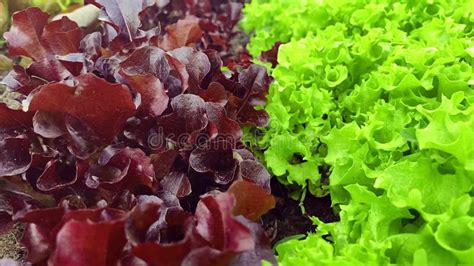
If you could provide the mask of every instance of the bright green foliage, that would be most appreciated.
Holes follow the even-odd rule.
[[[70,5],[74,4],[78,4],[82,5],[84,4],[84,0],[32,0],[32,6],[36,6],[41,8],[45,10],[54,10],[58,8],[58,6],[61,11],[65,11]]]
[[[254,0],[245,8],[244,29],[254,33],[248,48],[255,57],[278,41],[286,43],[279,48],[278,66],[270,70],[275,79],[266,108],[271,118],[270,126],[256,144],[262,150],[267,166],[281,182],[306,187],[315,195],[330,193],[333,204],[338,206],[341,222],[325,224],[315,220],[320,229],[303,240],[291,240],[276,247],[282,265],[324,264],[331,265],[383,265],[391,263],[420,265],[474,263],[474,0],[415,1],[327,0]],[[320,177],[329,175],[329,185]]]

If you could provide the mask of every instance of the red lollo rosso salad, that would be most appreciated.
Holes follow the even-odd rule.
[[[96,30],[82,29],[66,17],[50,22],[49,15],[35,7],[13,14],[11,30],[5,34],[10,57],[30,58],[31,64],[17,64],[3,81],[9,90],[19,93],[17,99],[23,110],[13,110],[0,102],[0,231],[6,230],[16,221],[27,225],[21,242],[28,250],[26,260],[34,264],[69,265],[258,265],[264,260],[276,263],[269,242],[259,223],[260,217],[276,204],[270,190],[270,175],[241,141],[241,126],[265,126],[268,119],[266,112],[255,107],[264,103],[270,80],[264,68],[253,64],[247,54],[231,52],[234,27],[238,21],[242,4],[221,1],[148,1],[97,0],[91,3],[101,8],[100,22]]]

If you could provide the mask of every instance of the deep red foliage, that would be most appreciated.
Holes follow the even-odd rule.
[[[268,118],[264,111],[254,109],[264,103],[270,80],[264,68],[252,64],[247,54],[232,54],[230,42],[240,15],[241,4],[221,1],[152,1],[99,0],[91,2],[101,8],[101,30],[86,34],[73,22],[66,18],[48,23],[48,15],[35,7],[14,14],[11,30],[5,34],[11,56],[29,57],[34,62],[26,68],[16,65],[3,81],[9,89],[23,94],[18,99],[24,110],[12,110],[0,103],[0,230],[4,230],[13,221],[27,223],[22,243],[28,248],[28,262],[56,265],[258,265],[262,259],[274,262],[269,243],[258,223],[260,216],[276,205],[269,188],[270,175],[265,169],[241,143],[241,126],[265,126]]]

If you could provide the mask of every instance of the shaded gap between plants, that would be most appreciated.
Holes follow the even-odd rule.
[[[289,188],[277,181],[277,178],[272,178],[271,185],[272,193],[275,197],[277,202],[276,207],[262,217],[263,225],[264,229],[274,245],[279,241],[285,238],[296,235],[302,234],[306,235],[310,232],[314,232],[316,230],[316,226],[311,222],[310,217],[314,216],[326,223],[339,221],[339,217],[335,214],[331,205],[330,195],[319,198],[307,193],[307,194],[303,203],[306,213],[302,214],[302,209],[299,202],[291,199],[289,196]]]

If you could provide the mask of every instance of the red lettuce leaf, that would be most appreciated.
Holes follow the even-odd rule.
[[[168,51],[185,46],[198,43],[202,37],[203,33],[199,25],[199,19],[191,17],[189,18],[183,19],[174,24],[172,24],[166,27],[166,33],[163,39],[160,43],[160,47],[165,50]]]
[[[7,137],[0,140],[0,176],[11,176],[21,174],[27,171],[30,166],[32,160],[32,156],[30,155],[29,150],[30,142],[26,136],[20,136],[16,137]]]
[[[90,265],[115,265],[118,258],[126,242],[125,235],[123,229],[123,221],[110,221],[94,223],[88,220],[84,221],[78,221],[72,219],[64,224],[56,236],[56,247],[62,248],[56,248],[49,261],[52,265],[69,265],[73,266]]]
[[[64,119],[64,115],[61,113],[53,112],[37,111],[33,118],[33,128],[34,132],[45,138],[57,138],[66,134],[67,132],[66,125]]]
[[[44,60],[48,57],[48,52],[42,44],[42,36],[44,28],[47,25],[49,14],[43,12],[38,8],[30,8],[12,15],[12,25],[10,31],[5,33],[4,36],[8,43],[10,56],[26,56],[40,62]]]
[[[116,32],[108,41],[112,41],[117,36],[131,42],[137,37],[138,37],[140,33],[139,29],[141,25],[139,14],[141,12],[149,6],[150,6],[155,2],[150,0],[137,0],[132,2],[125,0],[95,0],[90,2],[104,8],[100,19],[113,27]]]
[[[270,183],[271,175],[262,164],[254,159],[255,158],[249,159],[243,158],[243,161],[240,162],[241,175],[243,179],[251,181],[258,184],[268,192],[270,192]]]
[[[211,173],[216,183],[226,185],[230,183],[234,180],[238,164],[238,161],[234,157],[233,151],[231,143],[224,140],[216,140],[208,143],[194,150],[191,154],[189,159],[191,168],[200,173]]]
[[[278,265],[274,254],[271,248],[271,244],[265,232],[259,223],[255,223],[240,216],[236,219],[243,224],[251,230],[253,238],[255,242],[255,249],[245,251],[240,253],[233,257],[229,265],[235,266],[242,265],[261,265],[263,260],[269,262],[273,265]]]
[[[49,239],[49,231],[46,229],[33,223],[31,223],[26,226],[21,242],[21,243],[28,251],[26,259],[32,263],[39,263],[47,260],[54,247],[53,246]]]
[[[5,84],[9,90],[13,91],[27,95],[36,88],[44,84],[44,81],[34,76],[30,76],[25,69],[20,66],[16,65],[4,78],[2,81],[2,84]]]
[[[139,185],[146,186],[153,189],[156,185],[154,168],[150,158],[144,154],[142,150],[125,147],[121,145],[111,145],[104,149],[99,158],[97,164],[93,164],[87,172],[85,178],[86,185],[90,188],[97,189],[100,185],[111,190],[115,190],[119,191],[125,188],[132,190]]]
[[[141,98],[141,104],[138,111],[144,114],[142,115],[155,117],[159,116],[166,110],[168,106],[169,98],[165,90],[162,82],[156,77],[150,74],[144,75],[128,75],[124,73],[121,73],[125,81],[129,84],[132,89],[140,94]]]
[[[100,137],[105,143],[111,142],[116,135],[123,129],[126,119],[133,115],[135,111],[135,106],[133,102],[132,95],[127,87],[119,84],[112,84],[92,74],[85,74],[77,77],[77,86],[71,87],[62,83],[52,83],[41,87],[32,93],[28,98],[28,109],[31,111],[40,111],[67,114],[80,120],[93,130],[93,133]]]
[[[220,135],[230,142],[234,142],[240,140],[242,136],[242,132],[239,123],[229,118],[228,117],[224,108],[220,104],[216,103],[206,103],[206,112],[209,119],[209,123],[214,125]]]
[[[202,98],[207,102],[217,103],[218,104],[224,107],[225,107],[228,101],[228,98],[227,93],[223,85],[217,82],[213,82],[208,86],[207,90],[201,92],[199,95]]]
[[[184,173],[180,172],[173,172],[168,175],[167,175],[162,179],[160,183],[164,190],[171,192],[174,195],[179,198],[182,198],[189,195],[192,191],[191,184],[188,178]]]
[[[15,110],[11,109],[4,103],[0,103],[0,133],[3,130],[12,129],[27,128],[31,127],[32,123],[31,121],[33,113],[29,112],[23,112],[19,110]]]
[[[264,103],[270,80],[263,68],[253,65],[247,53],[232,41],[242,5],[225,1],[198,0],[156,1],[141,0],[129,3],[122,0],[104,1],[90,1],[102,7],[100,27],[88,29],[90,33],[83,37],[82,30],[66,18],[48,24],[48,16],[37,9],[29,9],[14,16],[11,30],[6,35],[11,56],[32,57],[33,64],[26,68],[16,65],[3,82],[12,90],[22,93],[16,100],[24,103],[23,109],[31,112],[13,111],[0,104],[0,135],[2,152],[0,156],[1,226],[9,224],[13,221],[26,223],[27,228],[23,242],[30,252],[27,259],[36,264],[86,264],[92,261],[98,265],[199,265],[258,264],[262,258],[274,262],[269,243],[260,226],[246,219],[257,219],[272,206],[269,183],[270,175],[248,150],[243,149],[241,125],[266,125],[268,117],[258,106]]]
[[[231,186],[228,191],[228,193],[233,194],[236,200],[235,206],[233,210],[233,214],[237,216],[242,215],[248,219],[254,221],[258,221],[262,215],[266,213],[270,210],[274,208],[276,203],[274,197],[270,194],[265,191],[260,185],[251,182],[245,181],[235,181]]]
[[[74,162],[61,162],[58,160],[53,160],[48,162],[44,171],[41,175],[37,180],[36,185],[39,190],[46,192],[64,187],[73,184],[77,181],[78,177],[76,173],[78,171]]]
[[[200,91],[200,85],[202,81],[206,76],[209,72],[211,67],[210,62],[206,54],[200,51],[197,51],[189,47],[182,47],[173,50],[169,52],[172,56],[176,58],[182,63],[186,66],[186,69],[189,74],[189,88],[192,92],[196,92]]]
[[[210,247],[203,247],[201,248],[195,249],[190,252],[189,255],[184,258],[181,265],[191,266],[194,265],[200,266],[211,265],[228,265],[234,255],[232,252],[223,252]]]
[[[279,47],[284,43],[280,41],[277,41],[272,47],[272,48],[268,50],[261,53],[261,57],[260,55],[262,61],[271,63],[272,64],[272,68],[274,68],[277,66],[278,62],[277,60],[278,58]]]
[[[170,173],[171,170],[173,166],[179,155],[179,152],[175,150],[165,150],[165,151],[153,154],[150,156],[154,167],[155,173],[157,180],[161,180]],[[152,143],[153,146],[157,147],[161,144],[159,143]]]
[[[60,20],[54,21],[48,24],[49,15],[38,8],[29,8],[13,15],[12,20],[12,28],[3,35],[8,42],[10,56],[24,56],[32,58],[34,62],[28,69],[29,73],[51,81],[60,81],[72,74],[59,62],[56,56],[64,55],[78,51],[82,37],[82,30],[73,22],[65,17]]]
[[[183,94],[172,99],[171,106],[174,112],[170,115],[159,117],[159,125],[165,135],[176,141],[183,140],[183,144],[193,143],[200,132],[204,130],[208,124],[208,119],[205,113],[206,112],[204,100],[198,96],[190,94]]]
[[[82,38],[82,31],[75,22],[71,21],[64,15],[60,20],[56,20],[51,22],[45,26],[42,37],[43,42],[45,47],[50,51],[56,55],[64,56],[68,54],[78,52]]]
[[[152,225],[160,218],[161,214],[161,208],[163,204],[163,201],[156,197],[143,197],[139,199],[138,203],[129,213],[125,225],[125,230],[127,238],[131,243],[136,244],[146,242],[151,240],[149,230]]]
[[[162,81],[166,80],[169,76],[170,68],[165,52],[159,48],[155,47],[147,46],[134,51],[130,56],[120,63],[120,66],[124,72],[128,75],[140,75],[153,74]]]
[[[236,220],[231,214],[235,199],[229,194],[224,193],[214,196],[208,195],[202,197],[196,209],[196,213],[197,225],[196,230],[211,246],[213,248],[223,251],[239,252],[252,249],[255,247],[255,243],[252,237],[250,229]]]
[[[268,114],[262,110],[256,110],[255,106],[263,105],[266,100],[267,90],[271,80],[263,67],[258,65],[252,65],[240,73],[238,79],[240,84],[245,88],[246,92],[245,96],[242,98],[236,97],[232,97],[231,100],[232,105],[238,106],[236,115],[240,122],[246,124],[252,124],[261,127],[265,127],[268,123]]]

